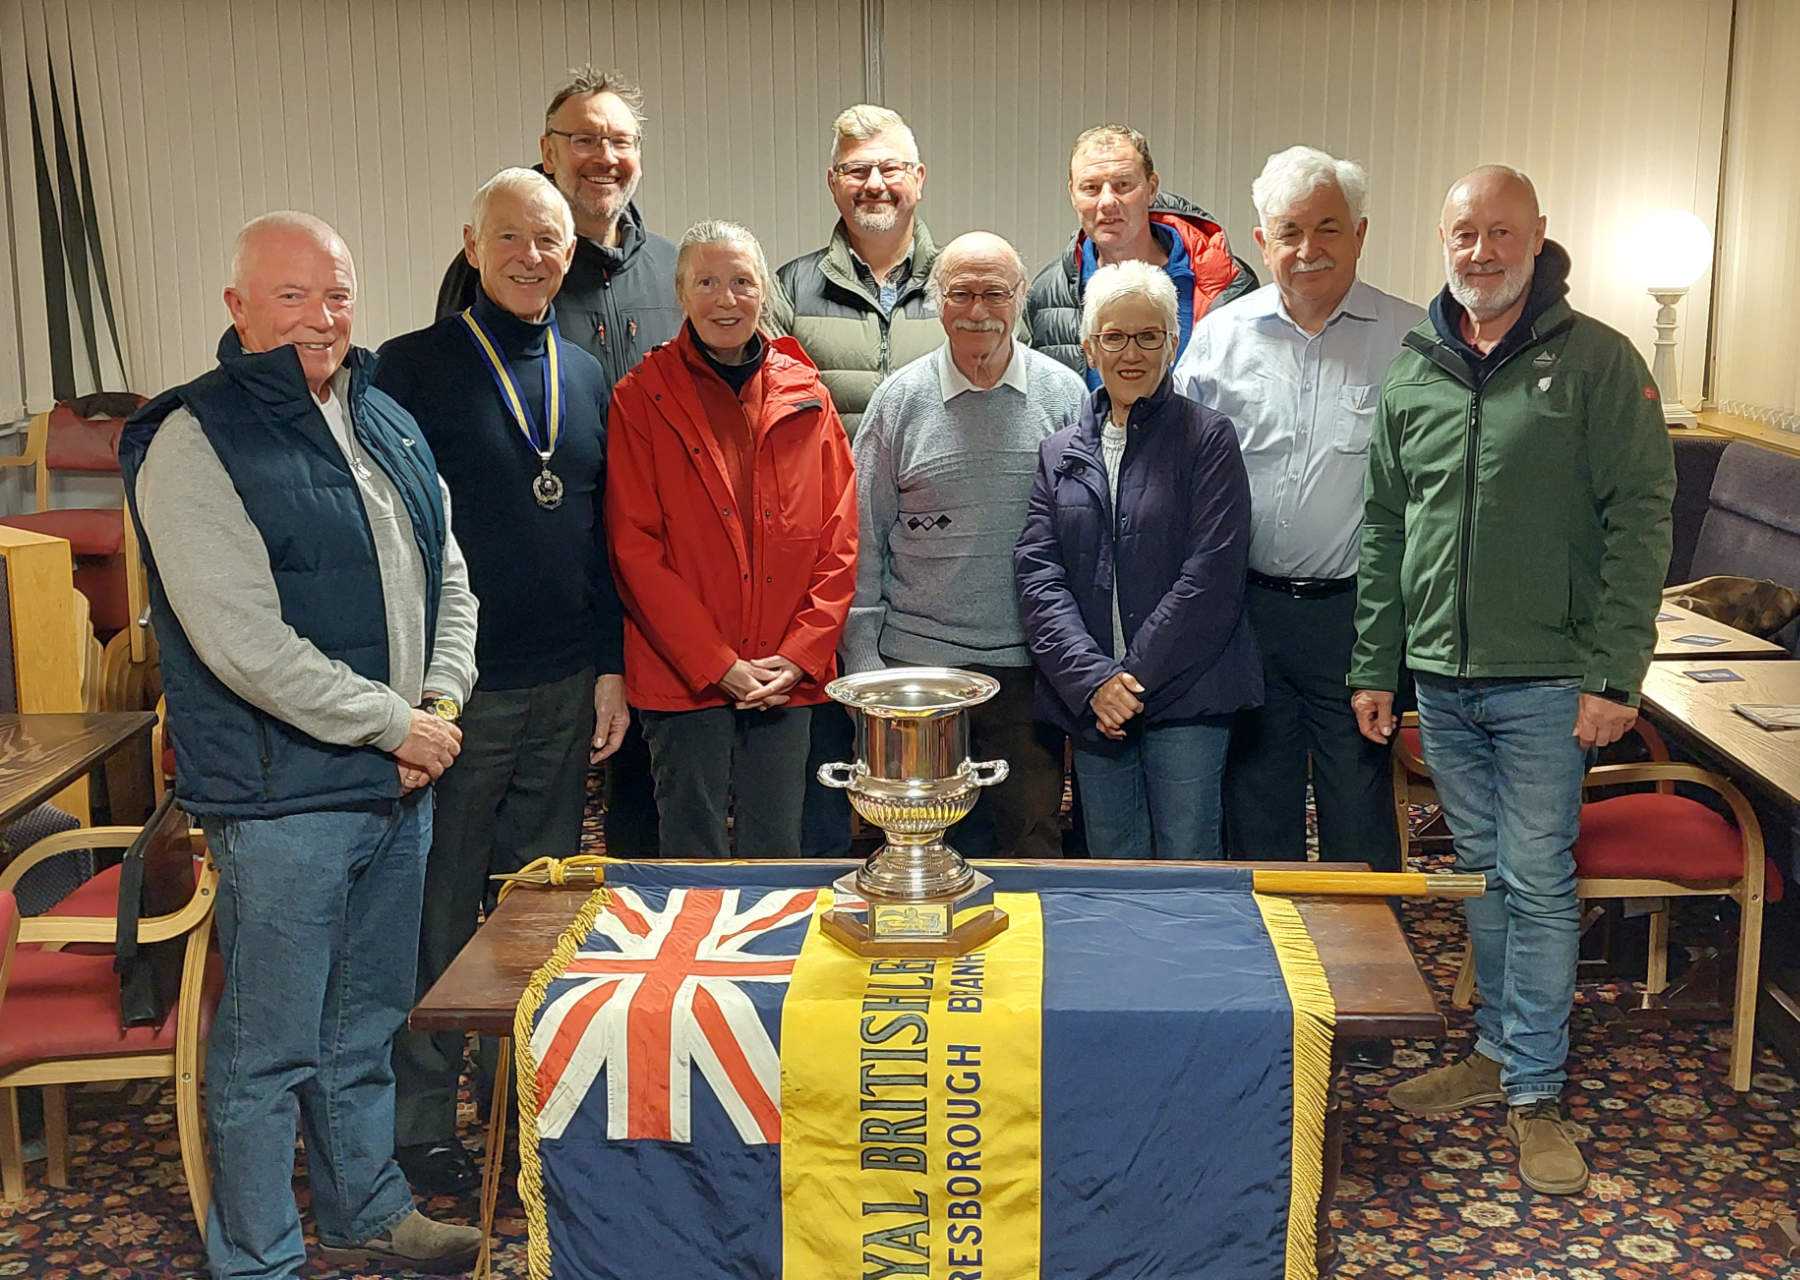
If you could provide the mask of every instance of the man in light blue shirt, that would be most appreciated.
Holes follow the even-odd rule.
[[[1254,234],[1274,282],[1204,317],[1175,370],[1176,390],[1229,416],[1237,430],[1253,497],[1247,604],[1265,664],[1266,702],[1235,721],[1225,784],[1227,847],[1234,858],[1292,861],[1305,858],[1305,796],[1310,756],[1323,860],[1367,862],[1379,871],[1397,869],[1399,851],[1386,750],[1359,735],[1344,683],[1355,634],[1353,616],[1368,445],[1383,376],[1408,330],[1425,318],[1422,309],[1356,279],[1356,266],[1365,236],[1366,174],[1360,165],[1300,145],[1272,155],[1251,188],[1260,222]]]

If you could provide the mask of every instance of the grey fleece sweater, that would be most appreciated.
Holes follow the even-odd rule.
[[[319,650],[284,621],[267,550],[198,421],[183,407],[166,417],[146,453],[135,484],[139,510],[169,602],[201,661],[238,697],[322,742],[394,750],[408,733],[412,710],[427,689],[465,703],[476,679],[474,657],[477,611],[464,560],[453,536],[447,539],[430,672],[424,669],[424,573],[407,514],[391,481],[350,439],[341,414],[333,411],[348,389],[348,376],[340,372],[322,414],[353,469],[374,540],[386,611],[390,678],[386,684],[368,680]],[[447,528],[449,494],[443,490]]]
[[[847,672],[874,670],[888,664],[1031,666],[1017,607],[1012,551],[1025,522],[1041,442],[1075,416],[1086,393],[1082,380],[1053,359],[1015,342],[1007,376],[991,391],[963,390],[945,398],[956,377],[947,371],[949,347],[921,357],[890,376],[871,398],[853,444],[858,490],[859,540],[857,588],[839,651]]]

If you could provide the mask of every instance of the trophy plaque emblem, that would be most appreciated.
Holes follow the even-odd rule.
[[[817,774],[822,785],[845,790],[858,814],[885,833],[886,841],[859,869],[834,883],[836,905],[822,918],[822,931],[858,954],[880,956],[957,956],[980,948],[1007,927],[1006,912],[970,902],[992,883],[944,841],[946,830],[971,812],[982,788],[1001,782],[1009,773],[1006,760],[970,761],[966,710],[995,696],[1000,685],[992,677],[952,668],[889,668],[839,679],[827,685],[827,694],[850,710],[855,724],[855,761],[823,764]]]

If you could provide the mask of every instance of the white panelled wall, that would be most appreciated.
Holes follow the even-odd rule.
[[[888,102],[914,124],[928,165],[927,213],[935,231],[983,226],[1011,237],[1034,268],[1061,251],[1076,223],[1066,195],[1068,148],[1082,128],[1105,120],[1130,123],[1148,134],[1163,188],[1200,204],[1225,224],[1235,250],[1268,279],[1254,243],[1250,184],[1270,153],[1297,142],[1361,161],[1370,170],[1369,228],[1361,274],[1376,285],[1424,304],[1445,279],[1435,229],[1447,185],[1480,162],[1511,163],[1534,178],[1553,237],[1572,253],[1571,302],[1628,334],[1650,360],[1655,306],[1618,252],[1618,240],[1643,216],[1664,208],[1687,209],[1714,226],[1731,32],[1731,0],[987,0],[885,0],[885,80]],[[1700,388],[1709,279],[1700,280],[1683,310],[1682,385]]]
[[[1792,431],[1800,431],[1800,245],[1800,81],[1795,56],[1800,52],[1800,5],[1791,0],[1738,0],[1735,78],[1718,258],[1719,281],[1713,346],[1712,397],[1725,410]]]
[[[1422,302],[1443,280],[1434,227],[1444,187],[1476,162],[1505,160],[1536,178],[1554,236],[1574,254],[1573,302],[1628,333],[1649,357],[1654,307],[1616,245],[1641,216],[1680,207],[1716,227],[1733,6],[1731,0],[981,0],[446,0],[0,0],[0,91],[6,100],[6,178],[13,215],[31,195],[18,31],[65,38],[90,146],[97,146],[96,198],[132,388],[150,392],[205,369],[226,319],[219,297],[229,240],[244,218],[275,207],[309,208],[340,227],[356,255],[362,283],[356,338],[367,346],[426,322],[474,188],[502,164],[535,161],[544,101],[569,64],[619,66],[644,84],[651,114],[640,203],[654,229],[672,236],[700,216],[730,216],[753,227],[776,262],[822,243],[834,218],[823,181],[829,119],[864,94],[865,10],[874,17],[885,100],[915,124],[929,172],[923,213],[940,239],[979,225],[1013,238],[1034,269],[1060,252],[1074,221],[1065,191],[1068,144],[1086,124],[1125,120],[1149,134],[1165,187],[1213,211],[1260,274],[1248,185],[1270,151],[1301,140],[1365,162],[1372,182],[1365,277]],[[1797,47],[1792,0],[1738,0],[1761,15],[1768,93],[1798,94],[1780,51]],[[1703,277],[1684,306],[1681,378],[1691,392],[1702,385],[1711,280]],[[0,410],[16,401],[13,367],[30,377],[34,337],[0,317]],[[1761,147],[1785,151],[1781,203],[1799,179],[1785,129],[1794,110],[1767,114]],[[1792,231],[1781,279],[1740,272],[1731,297],[1794,292]],[[1786,391],[1746,391],[1742,398],[1794,402],[1795,361],[1785,360]],[[1731,196],[1749,217],[1777,216],[1751,201],[1734,183]],[[9,284],[29,293],[28,263],[17,261]]]
[[[829,120],[863,89],[861,6],[853,0],[665,0],[565,3],[560,0],[184,0],[0,0],[0,7],[55,8],[96,52],[82,108],[89,137],[104,133],[116,255],[112,259],[131,387],[152,392],[206,369],[227,319],[220,297],[231,238],[247,217],[291,206],[315,212],[341,229],[360,272],[355,340],[367,346],[426,323],[476,187],[503,165],[537,162],[544,106],[568,66],[587,60],[625,70],[645,86],[650,118],[640,203],[653,229],[673,235],[702,216],[735,217],[763,236],[775,261],[822,242],[834,218],[823,184]]]

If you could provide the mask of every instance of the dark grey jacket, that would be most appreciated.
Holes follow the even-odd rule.
[[[668,240],[648,232],[634,203],[628,205],[621,219],[621,245],[612,249],[579,237],[573,262],[554,303],[561,335],[597,357],[611,386],[624,377],[651,348],[677,336],[683,317],[674,295],[675,248]],[[460,253],[447,269],[437,298],[436,317],[441,319],[474,304],[480,276]]]
[[[1221,305],[1255,289],[1259,283],[1251,265],[1231,252],[1223,227],[1211,215],[1178,195],[1159,194],[1150,206],[1152,224],[1169,228],[1183,240],[1196,277],[1191,310],[1196,325],[1212,306]],[[1063,254],[1041,270],[1028,291],[1025,315],[1032,347],[1052,356],[1079,374],[1087,375],[1088,365],[1079,340],[1083,294],[1080,267],[1083,233],[1078,230],[1070,239]]]

